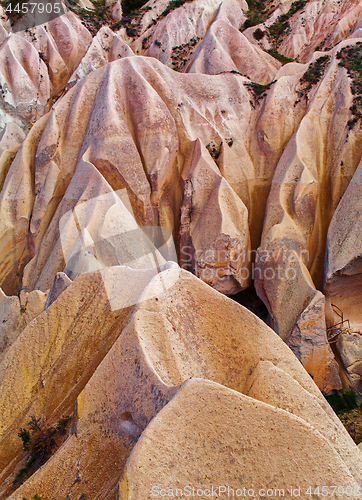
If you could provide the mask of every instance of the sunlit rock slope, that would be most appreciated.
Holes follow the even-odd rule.
[[[45,499],[149,499],[154,485],[170,489],[191,484],[207,487],[223,480],[232,487],[302,488],[305,499],[308,486],[342,484],[355,490],[361,483],[362,455],[321,394],[352,389],[362,398],[362,269],[361,265],[362,101],[362,2],[355,0],[240,1],[236,0],[153,0],[133,11],[127,2],[88,2],[65,6],[67,13],[38,27],[14,33],[3,6],[0,30],[0,401],[0,495],[16,500],[40,495]],[[255,289],[263,304],[267,325],[241,304]],[[24,451],[18,434],[34,416],[42,420]],[[40,455],[30,443],[46,434],[51,443]],[[64,433],[49,431],[64,415],[73,416]]]

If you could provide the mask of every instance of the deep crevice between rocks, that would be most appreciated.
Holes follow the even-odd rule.
[[[267,308],[263,302],[258,296],[255,289],[253,283],[251,286],[244,290],[236,294],[230,296],[230,298],[245,307],[257,316],[264,322],[266,323],[268,315],[268,311]]]

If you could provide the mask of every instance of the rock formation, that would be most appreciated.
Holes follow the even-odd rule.
[[[189,485],[206,489],[220,482],[237,489],[284,488],[286,498],[294,497],[290,489],[302,488],[301,498],[308,498],[307,486],[343,484],[343,499],[361,483],[362,455],[321,393],[351,389],[362,396],[361,242],[362,124],[362,3],[354,0],[257,2],[238,0],[154,0],[131,12],[127,1],[65,5],[66,13],[37,27],[18,32],[2,7],[0,34],[0,409],[0,491],[2,498],[29,499],[38,494],[43,499],[152,499],[152,486],[171,490]],[[52,444],[42,456],[23,448],[18,433],[26,429],[31,418],[40,419]],[[268,312],[267,325],[235,300],[253,285]],[[73,416],[65,437],[54,439],[50,426],[61,428],[63,415]]]
[[[278,487],[306,485],[321,480],[331,486],[338,470],[346,485],[355,487],[361,476],[362,456],[338,419],[292,352],[272,330],[246,309],[220,294],[186,271],[180,271],[175,267],[161,273],[176,274],[175,284],[163,294],[156,276],[145,289],[141,301],[133,308],[111,312],[100,273],[80,275],[56,300],[25,329],[12,347],[3,370],[1,405],[3,417],[2,446],[2,465],[8,476],[18,465],[21,444],[14,431],[26,424],[32,414],[43,415],[47,421],[53,421],[76,405],[72,434],[43,467],[27,480],[10,498],[30,497],[39,490],[48,499],[85,496],[93,497],[101,490],[103,498],[115,498],[115,491],[127,482],[130,496],[141,487],[140,497],[148,498],[152,484],[167,487],[197,483],[201,469],[208,478],[216,465],[228,457],[226,482],[237,487],[242,476],[249,487],[266,484]],[[118,293],[129,293],[130,285],[121,278],[126,268],[114,267]],[[272,458],[276,472],[269,471],[257,457],[266,448]],[[174,474],[159,475],[168,462],[178,464]],[[156,453],[153,443],[160,443],[170,451]],[[11,370],[15,361],[26,367],[26,372]],[[321,468],[310,468],[311,455]],[[255,461],[259,462],[260,474],[253,475]],[[37,354],[29,364],[29,351]],[[224,469],[218,467],[216,481]],[[201,484],[207,486],[213,483],[208,479]],[[301,446],[306,446],[305,453],[300,453]],[[103,472],[97,472],[101,463]]]

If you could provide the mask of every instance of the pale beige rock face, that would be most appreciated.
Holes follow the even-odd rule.
[[[192,73],[218,74],[223,72],[236,71],[246,75],[253,81],[265,84],[270,82],[281,65],[278,61],[250,42],[239,30],[246,17],[244,12],[247,8],[246,3],[233,0],[227,0],[221,3],[217,1],[187,3],[171,12],[154,27],[150,28],[132,46],[135,52],[144,54],[158,59],[170,68]]]
[[[47,294],[37,290],[30,292],[21,292],[20,298],[16,296],[7,297],[0,288],[0,365],[6,354],[6,352],[15,341],[17,337],[25,327],[29,323],[42,312],[47,298]]]
[[[184,190],[181,203],[180,238],[180,266],[189,270],[219,291],[230,294],[235,293],[251,285],[250,263],[248,259],[250,254],[250,241],[248,225],[248,213],[245,206],[233,190],[220,174],[218,169],[205,147],[198,139],[194,144],[189,164],[185,166],[182,175],[184,183]]]
[[[152,18],[157,19],[157,14],[160,15],[168,5],[168,2],[158,2],[154,5],[152,1],[145,4],[152,9],[145,13],[141,21],[142,31],[142,35],[131,44],[131,46],[135,53],[147,55],[158,59],[167,66],[172,67],[172,56],[173,48],[177,46],[184,46],[190,42],[193,38],[200,40],[204,38],[221,5],[221,0],[207,0],[205,1],[197,0],[193,2],[187,3],[172,11],[165,17],[161,18],[156,26],[152,26],[151,22]],[[237,4],[237,16],[239,17],[240,8]]]
[[[35,124],[22,144],[9,168],[3,184],[0,196],[0,227],[2,260],[0,270],[2,288],[6,294],[14,294],[19,290],[22,279],[22,271],[25,264],[32,258],[34,249],[32,238],[28,231],[34,197],[33,183],[34,167],[34,158],[40,137],[48,117],[44,116]]]
[[[92,41],[92,36],[78,18],[73,12],[68,11],[66,14],[54,19],[43,25],[34,28],[28,32],[22,31],[21,36],[27,39],[39,52],[47,67],[51,88],[51,97],[56,96],[62,92],[69,78],[80,62]]]
[[[49,313],[63,331],[68,333],[63,341],[58,341],[57,353],[52,349],[49,364],[53,365],[56,356],[62,360],[62,371],[75,370],[70,358],[65,365],[66,354],[76,339],[80,350],[88,344],[87,356],[93,353],[93,361],[85,368],[85,353],[78,359],[77,372],[93,370],[93,374],[78,397],[75,420],[71,436],[46,464],[22,485],[10,498],[15,499],[32,496],[38,491],[50,499],[64,498],[70,492],[75,499],[82,494],[94,499],[101,490],[103,499],[113,499],[126,462],[142,431],[146,428],[129,460],[126,471],[130,494],[143,484],[143,473],[151,478],[165,463],[158,461],[160,456],[168,460],[172,448],[181,461],[172,473],[168,472],[169,481],[180,481],[187,470],[208,470],[209,465],[219,462],[220,467],[212,466],[216,479],[223,470],[225,448],[233,451],[234,463],[227,463],[230,481],[240,476],[240,468],[243,461],[244,481],[250,484],[268,474],[268,468],[260,463],[260,448],[274,466],[279,481],[291,481],[292,477],[283,480],[282,476],[295,474],[295,460],[305,475],[304,482],[321,476],[329,483],[337,468],[349,485],[360,480],[362,457],[357,448],[310,378],[288,348],[275,333],[249,311],[214,290],[189,273],[175,269],[162,272],[164,276],[176,273],[177,282],[163,294],[159,281],[155,279],[147,286],[126,328],[122,332],[126,319],[123,312],[116,322],[119,326],[117,338],[99,365],[95,360],[96,331],[107,333],[116,316],[102,307],[104,296],[97,274],[82,275],[75,280],[41,316],[36,319],[22,334],[27,336],[31,325],[34,333],[27,343],[37,342],[34,329],[39,321],[50,323]],[[46,414],[54,406],[49,422],[74,401],[74,394],[82,389],[81,382],[68,395],[66,386],[50,399],[45,395],[57,381],[47,377],[32,398],[32,411],[41,403]],[[158,455],[147,470],[143,467],[135,477],[132,471],[141,456],[148,457],[149,446],[143,444],[154,431],[170,452]],[[240,445],[240,437],[257,432],[247,452]],[[69,297],[84,296],[83,309],[70,308]],[[69,328],[76,318],[80,329],[68,339]],[[187,439],[181,423],[190,422],[186,427],[196,433]],[[205,441],[201,452],[196,435],[205,432]],[[171,407],[181,414],[180,421],[167,414]],[[43,340],[42,356],[49,350],[46,331]],[[310,469],[310,456],[315,456],[320,468]],[[220,441],[222,434],[224,445],[217,449],[212,444],[214,438]],[[68,372],[66,379],[70,389],[76,376]],[[88,318],[96,309],[98,319],[91,324]],[[128,284],[125,288],[118,279],[119,293],[127,293]],[[172,438],[164,434],[170,425],[174,430]],[[179,388],[190,376],[202,379],[188,382]],[[101,329],[95,324],[100,321],[107,321]],[[300,446],[307,446],[305,453],[300,453]],[[185,445],[190,452],[189,459],[185,455]],[[241,418],[240,425],[235,425],[235,418]],[[162,481],[163,473],[159,470],[158,479]],[[197,481],[192,472],[188,479]],[[296,452],[285,454],[285,448]],[[168,446],[169,439],[173,440],[174,446]],[[95,297],[89,302],[89,292]],[[207,418],[209,408],[214,410]],[[183,400],[184,393],[190,396]]]
[[[252,251],[258,248],[269,187],[273,179],[264,225],[263,239],[259,252],[287,254],[275,260],[268,273],[285,264],[293,250],[300,254],[303,264],[294,262],[288,270],[296,279],[260,279],[256,268],[254,275],[259,293],[269,308],[275,329],[285,340],[295,328],[299,337],[300,325],[321,332],[314,348],[305,356],[325,360],[326,373],[317,375],[317,363],[313,363],[313,375],[327,382],[320,388],[340,387],[335,377],[336,369],[325,338],[322,347],[323,307],[317,315],[306,308],[321,286],[325,239],[329,221],[360,159],[358,150],[362,135],[355,129],[339,144],[340,129],[345,134],[352,97],[345,71],[333,60],[323,80],[310,91],[309,100],[297,101],[300,79],[307,67],[293,63],[279,70],[274,84],[262,104],[252,103],[252,93],[243,85],[250,81],[240,75],[224,74],[211,77],[198,74],[181,75],[171,71],[154,59],[129,56],[91,73],[65,95],[53,109],[40,141],[34,168],[37,195],[28,194],[24,219],[21,209],[13,222],[18,252],[6,259],[3,271],[3,288],[7,294],[20,286],[20,280],[25,266],[23,285],[28,289],[49,289],[57,272],[65,270],[59,235],[59,221],[66,211],[75,206],[81,195],[86,202],[93,190],[128,188],[137,221],[142,224],[160,224],[187,239],[188,212],[192,204],[187,198],[189,180],[183,172],[192,164],[194,141],[217,151],[213,161],[204,150],[215,179],[221,186],[213,196],[198,202],[200,207],[210,207],[200,216],[195,213],[192,234],[197,246],[184,258],[179,246],[178,251],[183,264],[223,293],[232,294],[248,285],[251,278],[248,234]],[[119,36],[115,36],[105,27],[97,36],[77,71],[86,73],[112,59],[113,46],[122,46],[126,54],[130,53]],[[232,4],[225,4],[218,12],[212,26],[225,22],[232,31],[242,18],[231,19]],[[13,176],[13,170],[24,168],[19,152],[13,166],[9,168],[10,157],[4,168]],[[218,249],[226,256],[222,260],[204,256],[211,244],[211,253]],[[15,269],[20,278],[7,289],[6,279]],[[333,192],[329,202],[320,195],[326,188]],[[30,234],[26,234],[25,226],[31,212]],[[3,245],[6,249],[10,240],[4,231]],[[322,126],[317,136],[313,131],[321,119]],[[4,213],[8,211],[9,201],[3,201]],[[101,223],[95,212],[92,224]],[[310,312],[317,323],[305,318]],[[311,355],[319,348],[324,355]],[[226,198],[219,197],[221,192],[229,193]],[[304,319],[296,324],[304,310]],[[263,272],[271,266],[266,262]]]
[[[56,422],[61,415],[72,413],[77,397],[122,330],[129,316],[130,308],[112,312],[100,273],[81,276],[60,295],[56,301],[26,327],[8,350],[1,366],[1,399],[0,404],[2,417],[0,426],[2,484],[6,487],[18,465],[19,459],[23,458],[20,441],[17,435],[17,430],[28,422],[31,415],[41,415],[47,420]]]
[[[198,75],[177,75],[153,59],[128,57],[100,69],[79,82],[53,110],[39,144],[35,166],[35,182],[37,194],[33,204],[30,231],[34,245],[34,257],[25,270],[24,285],[30,289],[37,288],[44,291],[50,288],[56,272],[65,269],[59,239],[59,221],[62,215],[77,203],[82,192],[82,202],[89,198],[92,190],[127,188],[137,222],[148,225],[159,224],[168,227],[176,236],[179,228],[179,213],[184,182],[181,173],[192,160],[193,143],[197,137],[205,146],[215,138],[217,142],[235,137],[230,147],[236,156],[243,148],[240,138],[248,126],[247,120],[250,115],[250,104],[242,76],[222,75],[215,80],[205,75],[201,88]],[[230,275],[230,284],[221,288],[228,293],[235,291],[234,274],[239,285],[244,286],[247,281],[242,282],[239,273],[248,267],[248,258],[241,253],[249,248],[246,210],[243,203],[217,172],[217,167],[209,155],[208,161],[216,183],[222,182],[217,201],[221,225],[216,224],[209,238],[210,246],[220,238],[221,249],[226,245],[230,254],[226,258],[224,275]],[[235,270],[227,261],[231,258],[237,262]],[[200,204],[213,203],[209,187],[209,198]],[[205,232],[199,226],[199,241]],[[118,117],[113,121],[109,119],[110,114]],[[211,100],[218,94],[222,100]],[[140,109],[143,117],[139,123]],[[189,93],[194,96],[190,102]],[[206,157],[210,154],[204,149]],[[228,90],[225,96],[225,84]]]
[[[339,368],[332,351],[329,346],[326,337],[325,306],[324,296],[321,292],[317,292],[312,300],[299,317],[290,335],[286,340],[287,345],[291,348],[301,362],[308,373],[312,375],[317,386],[327,394],[332,390],[341,388],[341,384],[339,376]]]
[[[342,310],[344,320],[349,320],[351,328],[355,333],[343,332],[338,339],[337,346],[341,354],[343,363],[348,372],[352,385],[361,392],[362,386],[362,313],[361,309],[362,297],[362,258],[361,251],[362,233],[361,229],[362,217],[362,161],[358,167],[351,181],[334,214],[328,230],[326,249],[326,265],[324,289],[324,293],[328,296],[330,301]],[[335,315],[333,324],[342,321]],[[342,326],[347,327],[347,322]]]
[[[25,134],[18,125],[14,122],[8,122],[0,136],[0,155],[7,151],[18,147],[25,138]],[[0,157],[1,162],[1,155]]]
[[[362,336],[359,330],[358,332],[350,334],[346,333],[340,336],[337,343],[337,347],[342,359],[343,365],[348,373],[349,381],[349,386],[356,389],[357,391],[361,392],[362,386]]]
[[[359,475],[358,466],[358,459],[356,453],[350,454],[350,442],[349,435],[345,432],[339,435],[340,421],[334,412],[323,398],[319,398],[298,384],[286,371],[279,368],[270,362],[261,360],[250,378],[249,384],[250,388],[244,392],[245,394],[258,400],[291,413],[299,417],[312,426],[323,435],[332,447],[334,447],[342,459],[349,467],[355,477]],[[337,432],[339,436],[337,441],[334,439]]]
[[[45,24],[26,31],[20,31],[16,34],[11,34],[5,38],[0,48],[0,81],[3,90],[0,108],[0,129],[3,129],[6,123],[14,121],[24,129],[28,129],[33,123],[48,111],[52,100],[62,92],[69,78],[79,63],[92,40],[91,35],[72,12],[67,13]]]
[[[15,156],[22,141],[24,140],[25,136],[24,132],[21,129],[15,122],[8,122],[5,127],[1,134],[0,139],[0,188],[2,189],[11,164]]]
[[[28,126],[38,119],[46,112],[47,102],[50,96],[50,84],[47,69],[45,63],[41,60],[35,47],[18,35],[14,34],[4,40],[0,48],[0,81],[3,90],[0,111],[0,128],[3,129],[6,123],[13,120],[23,126]]]
[[[360,131],[347,133],[346,126],[347,115],[341,110],[351,99],[344,69],[339,67],[333,59],[324,79],[310,97],[310,104],[294,135],[286,147],[275,172],[268,201],[261,245],[258,251],[257,264],[256,287],[268,308],[273,327],[285,340],[291,335],[304,335],[300,328],[303,323],[307,339],[315,328],[319,329],[320,348],[326,371],[323,376],[320,372],[320,362],[313,363],[319,372],[318,378],[330,379],[330,363],[334,364],[331,358],[326,337],[322,332],[325,327],[323,315],[310,316],[309,320],[301,320],[301,314],[310,315],[311,302],[316,296],[315,286],[322,287],[324,257],[326,236],[330,220],[338,203],[353,175],[360,159],[354,155],[356,141],[360,145],[361,138]],[[317,140],[325,145],[326,157],[325,162],[315,155],[315,146]],[[346,104],[337,100],[336,95],[343,95]],[[321,195],[326,189],[330,194],[329,198]],[[290,294],[294,289],[299,291],[290,298]],[[316,120],[321,125],[315,129]],[[324,347],[320,343],[324,336]],[[341,130],[345,130],[341,137]]]
[[[238,32],[240,27],[246,18],[241,5],[236,2],[229,1],[222,4],[215,19],[199,47],[188,72],[197,73],[216,74],[229,71],[237,71],[249,77],[251,81],[263,84],[270,83],[281,65],[278,61],[265,52],[259,47],[248,40],[243,33]]]
[[[183,384],[175,397],[154,419],[140,438],[129,459],[119,489],[119,500],[152,498],[152,487],[174,491],[189,486],[204,489],[224,485],[234,489],[253,489],[258,496],[261,488],[284,489],[284,498],[294,498],[290,489],[301,488],[301,498],[307,498],[305,493],[310,485],[317,485],[321,481],[326,485],[332,486],[338,480],[355,489],[358,483],[333,448],[318,431],[301,419],[287,412],[262,403],[210,381],[191,379]],[[315,467],[309,467],[312,456]]]
[[[333,0],[327,3],[320,0],[315,2],[308,2],[300,15],[296,15],[291,21],[291,33],[286,36],[279,48],[280,52],[292,58],[297,58],[302,62],[308,62],[315,50],[328,50],[351,35],[362,11],[362,6],[360,2],[355,0],[344,0],[340,2],[337,0]]]
[[[293,16],[278,50],[301,61],[283,65],[265,51],[273,46],[265,35],[260,42],[253,36],[256,26],[240,32],[247,15],[246,1],[192,0],[164,15],[169,0],[150,0],[134,24],[134,38],[128,36],[125,26],[114,32],[105,25],[94,38],[72,12],[28,32],[12,34],[6,17],[0,21],[1,128],[5,128],[0,138],[0,309],[0,496],[10,490],[14,476],[26,460],[17,434],[33,415],[44,416],[47,425],[54,425],[61,414],[75,412],[69,437],[48,462],[11,494],[11,500],[31,499],[36,493],[49,500],[73,499],[114,500],[119,489],[120,498],[149,498],[150,481],[198,481],[197,475],[236,482],[243,470],[245,484],[257,487],[256,478],[276,487],[314,483],[361,484],[362,456],[316,387],[326,392],[351,385],[361,392],[361,335],[345,331],[334,347],[339,367],[326,340],[326,327],[334,323],[330,302],[339,305],[355,330],[361,329],[361,237],[360,222],[362,129],[358,124],[349,131],[352,101],[351,82],[336,56],[341,48],[362,40],[361,1],[311,1]],[[122,218],[114,209],[118,189],[127,192],[135,219],[120,222],[120,227],[165,226],[173,235],[180,264],[198,277],[181,270],[152,251],[162,271],[162,279],[141,259],[131,269],[117,250],[118,234],[108,235]],[[268,322],[277,334],[240,305],[225,297],[247,287],[252,279],[269,312]],[[310,63],[326,53],[332,60],[318,82],[302,97],[302,78]],[[292,0],[281,1],[260,28],[266,30],[291,8]],[[67,219],[70,213],[84,215],[81,231]],[[106,1],[114,20],[121,16],[119,2]],[[134,262],[138,253],[131,248],[125,257]],[[271,84],[267,89],[250,83]]]
[[[362,232],[361,228],[362,218],[362,163],[361,161],[353,177],[332,218],[328,231],[326,249],[326,265],[324,291],[330,298],[331,302],[337,305],[345,313],[345,319],[349,319],[352,329],[362,330],[362,310],[356,306],[361,303],[362,297],[361,272],[362,272],[361,263],[362,256],[361,251]]]
[[[44,310],[46,310],[58,297],[72,282],[72,281],[64,272],[60,272],[56,274],[52,287],[51,287],[47,296],[47,299],[44,305]]]
[[[83,77],[95,70],[114,60],[134,55],[132,49],[108,27],[102,27],[96,35],[79,65],[71,77],[67,85],[67,89],[70,88],[78,82]]]

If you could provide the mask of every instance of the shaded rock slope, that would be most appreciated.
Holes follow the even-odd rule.
[[[46,500],[149,499],[153,486],[171,490],[189,485],[205,489],[220,484],[255,490],[256,499],[260,488],[285,489],[285,498],[293,498],[292,489],[300,487],[304,499],[309,486],[343,484],[343,499],[361,485],[362,455],[320,392],[352,389],[362,398],[362,269],[361,265],[362,101],[362,3],[356,0],[272,1],[207,0],[181,1],[152,0],[131,13],[126,2],[84,2],[42,26],[14,33],[2,7],[0,34],[0,399],[0,498],[28,499],[37,494]],[[50,446],[40,454],[29,444],[24,451],[18,434],[33,417],[40,418]],[[268,313],[267,325],[231,297],[254,286]],[[65,414],[73,417],[61,440],[49,431]]]

